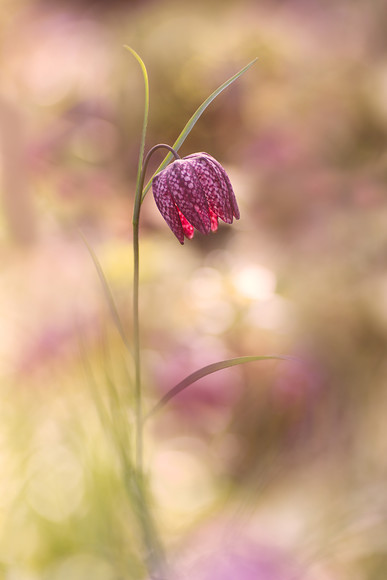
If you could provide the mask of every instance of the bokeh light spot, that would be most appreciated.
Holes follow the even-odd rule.
[[[274,294],[276,286],[276,275],[269,269],[259,265],[247,265],[235,269],[234,278],[234,283],[235,287],[240,294],[246,298],[260,300],[267,300]]]
[[[40,449],[30,458],[28,466],[29,478],[27,497],[32,508],[43,517],[49,520],[58,522],[67,518],[77,510],[83,497],[83,478],[80,464],[72,453],[62,445],[54,445],[47,448]]]

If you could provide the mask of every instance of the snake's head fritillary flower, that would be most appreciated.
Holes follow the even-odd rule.
[[[206,153],[196,153],[176,160],[155,176],[152,183],[152,189],[156,204],[166,222],[181,244],[184,244],[184,237],[191,239],[195,229],[204,234],[218,230],[218,218],[229,224],[233,223],[233,218],[239,219],[240,215],[234,192],[228,176],[224,169],[213,157]]]

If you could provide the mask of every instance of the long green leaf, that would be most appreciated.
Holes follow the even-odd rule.
[[[137,203],[141,203],[141,197],[140,199],[141,192],[139,192],[141,174],[143,163],[144,154],[149,112],[149,83],[147,71],[146,67],[140,56],[132,48],[127,45],[124,45],[124,48],[128,50],[135,58],[140,65],[143,76],[145,93],[144,94],[144,113],[139,155],[137,175],[136,186],[136,199]]]
[[[195,125],[198,120],[209,105],[218,95],[235,81],[251,67],[257,60],[256,58],[221,85],[202,103],[189,120],[180,134],[174,143],[173,148],[178,151]],[[173,157],[171,153],[168,153],[164,160],[159,166],[143,190],[142,198],[143,200],[150,187],[153,177],[160,171],[167,166]]]
[[[145,417],[144,421],[153,415],[162,408],[173,398],[195,382],[204,377],[220,370],[234,366],[256,361],[267,360],[293,360],[300,361],[296,358],[288,355],[263,355],[261,356],[251,356],[239,357],[225,360],[205,366],[189,375],[167,392],[151,410]]]

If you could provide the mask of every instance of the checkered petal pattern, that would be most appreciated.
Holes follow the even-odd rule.
[[[155,201],[158,208],[168,225],[182,245],[186,236],[189,240],[193,237],[195,229],[204,234],[217,230],[219,218],[231,225],[234,217],[239,220],[240,214],[232,186],[225,170],[214,158],[206,153],[196,153],[176,160],[155,176],[152,183],[152,188]]]

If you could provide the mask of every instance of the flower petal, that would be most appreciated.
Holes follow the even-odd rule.
[[[203,183],[207,196],[210,208],[226,223],[232,223],[234,217],[239,220],[240,214],[235,195],[229,178],[225,170],[219,162],[207,153],[202,152],[190,155],[183,159],[189,159],[194,163],[196,170],[201,172],[201,179],[205,181],[206,185]]]
[[[156,205],[166,222],[181,244],[184,244],[184,231],[181,219],[177,208],[169,190],[165,172],[165,169],[153,178],[152,185],[152,189]]]
[[[207,234],[211,229],[211,221],[207,199],[200,181],[190,165],[183,160],[177,160],[167,167],[166,178],[168,185],[168,189],[177,207],[192,226],[202,233]]]
[[[154,177],[152,184],[153,194],[158,208],[170,228],[183,245],[185,236],[190,239],[194,236],[194,228],[205,234],[218,229],[218,217],[227,223],[232,223],[234,217],[239,220],[239,210],[231,183],[224,168],[211,156],[206,153],[196,153],[176,160]]]
[[[218,217],[210,208],[211,224],[211,231],[215,232],[218,228]]]
[[[221,176],[217,171],[208,161],[204,156],[198,156],[188,160],[191,164],[198,176],[206,195],[209,206],[213,213],[227,223],[232,223],[233,219],[233,213],[232,208],[229,202],[229,195],[227,186]]]
[[[192,239],[194,235],[194,228],[188,221],[178,208],[178,211],[182,226],[184,233],[184,234],[188,239]]]

